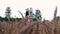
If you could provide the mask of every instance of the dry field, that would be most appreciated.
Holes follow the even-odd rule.
[[[15,22],[0,22],[0,34],[60,34],[60,18],[58,16],[55,20],[50,21],[46,20],[42,21],[37,22],[39,21],[35,21],[31,20],[30,22],[27,22],[27,20],[24,20],[24,19],[18,22],[17,21]]]

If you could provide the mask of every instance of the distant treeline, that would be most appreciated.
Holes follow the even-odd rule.
[[[23,18],[9,18],[9,20],[13,22],[14,21],[19,21]],[[4,17],[1,17],[0,15],[0,21],[4,22],[2,21],[8,21],[8,18]]]
[[[42,20],[42,16],[40,10],[38,9],[35,10],[35,14],[33,13],[33,9],[31,8],[27,8],[25,13],[25,17],[27,17],[28,19],[28,17],[34,20]],[[4,18],[0,16],[0,21],[18,21],[22,19],[23,17],[24,18],[23,14],[19,11],[18,11],[22,17],[22,18],[13,18],[15,17],[11,18],[11,8],[9,7],[7,7],[5,13],[5,17]],[[16,17],[16,15],[14,16]]]

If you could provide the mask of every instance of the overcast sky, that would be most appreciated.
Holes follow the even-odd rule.
[[[32,7],[33,8],[33,12],[35,12],[36,9],[39,9],[40,10],[42,14],[42,18],[47,20],[51,20],[53,17],[54,11],[57,5],[58,10],[57,14],[58,12],[57,16],[60,16],[60,0],[0,0],[0,16],[4,17],[5,15],[6,8],[9,6],[10,8],[11,6],[11,13],[12,11],[11,17],[15,17],[16,14],[16,17],[21,17],[21,16],[18,11],[19,9],[23,14],[24,15],[26,10],[24,9]]]

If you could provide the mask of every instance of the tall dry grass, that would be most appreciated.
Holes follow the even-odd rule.
[[[47,20],[42,21],[38,22],[40,21],[35,21],[31,20],[30,22],[26,22],[28,21],[24,19],[18,22],[17,21],[15,22],[0,22],[0,34],[60,34],[60,18],[56,18],[56,20],[52,20],[51,22]]]

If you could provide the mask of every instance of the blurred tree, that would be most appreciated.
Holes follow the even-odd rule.
[[[25,16],[28,16],[29,14],[29,8],[27,8],[26,11]]]
[[[26,15],[24,16],[28,16],[30,18],[34,19],[34,15],[33,10],[32,8],[27,8],[26,11]]]
[[[10,18],[11,14],[11,10],[10,7],[7,7],[5,14],[5,17]]]
[[[34,18],[34,16],[33,9],[31,7],[29,12],[30,14],[30,18]]]
[[[40,10],[36,10],[35,17],[36,18],[40,20],[42,19],[42,18]]]

